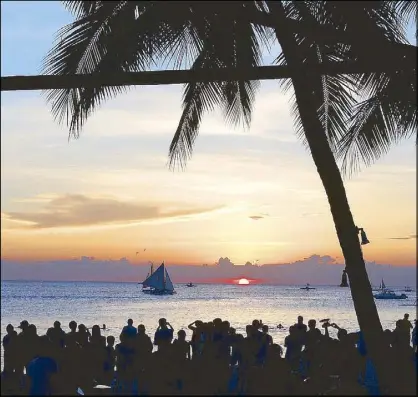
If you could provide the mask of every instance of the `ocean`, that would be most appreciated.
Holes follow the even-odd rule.
[[[115,336],[118,344],[118,337],[128,318],[132,318],[135,325],[144,324],[148,334],[152,337],[158,325],[158,319],[164,316],[176,331],[185,329],[189,339],[191,335],[188,325],[196,320],[209,321],[217,317],[228,320],[238,333],[245,335],[245,326],[255,319],[260,319],[269,326],[273,341],[282,345],[289,326],[295,323],[298,315],[303,315],[305,324],[310,319],[328,318],[350,332],[359,330],[349,289],[332,286],[316,286],[316,290],[304,291],[298,286],[246,285],[227,285],[199,284],[193,288],[189,288],[184,285],[175,285],[177,294],[170,296],[154,296],[141,293],[141,285],[133,283],[1,281],[1,338],[5,333],[6,325],[10,323],[17,327],[23,319],[36,325],[39,334],[44,334],[55,320],[60,320],[63,330],[68,331],[68,324],[72,319],[89,327],[106,324],[107,329],[101,334]],[[404,313],[409,313],[412,321],[416,315],[416,291],[409,293],[407,300],[382,300],[376,302],[383,328],[394,329],[396,320],[403,317]],[[276,329],[279,322],[287,329]],[[3,369],[3,351],[1,347],[1,366]],[[336,337],[335,329],[330,330],[331,335]]]

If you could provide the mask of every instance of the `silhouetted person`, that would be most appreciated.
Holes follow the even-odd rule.
[[[259,344],[257,339],[254,335],[257,330],[254,330],[254,327],[250,324],[246,326],[246,335],[240,346],[240,348],[242,359],[242,368],[245,369],[249,368],[256,364],[256,355],[259,349]]]
[[[16,366],[15,371],[19,376],[23,375],[25,365],[28,361],[30,357],[28,355],[28,348],[29,344],[28,337],[28,330],[29,324],[27,320],[23,320],[17,328],[20,328],[21,332],[18,334],[16,346]]]
[[[35,325],[33,324],[29,324],[26,331],[26,343],[25,362],[25,366],[27,369],[27,364],[37,355],[39,348],[40,337],[37,333],[37,329]]]
[[[106,359],[106,353],[105,349],[106,345],[106,338],[101,335],[100,325],[94,325],[92,328],[92,332],[89,338],[88,351],[89,349],[89,359],[93,378],[98,381],[103,379],[104,375],[103,371],[104,363]]]
[[[74,321],[70,321],[69,324],[70,331],[65,335],[65,343],[67,346],[70,345],[74,345],[77,341],[77,323]]]
[[[115,338],[111,335],[106,338],[107,344],[105,348],[105,352],[106,354],[103,368],[104,374],[104,378],[105,384],[109,385],[113,379],[114,377],[114,373],[116,362],[116,353],[114,345],[115,343]]]
[[[305,344],[308,348],[313,346],[314,345],[321,339],[322,335],[321,331],[317,328],[316,327],[316,320],[312,319],[308,321],[308,329],[305,335]]]
[[[66,336],[65,330],[64,332],[61,327],[61,323],[59,321],[55,321],[52,327],[48,329],[46,334],[48,335],[52,343],[58,347],[64,348]]]
[[[3,338],[2,342],[3,346],[4,358],[4,372],[9,373],[14,372],[16,364],[16,357],[17,337],[17,333],[14,329],[13,324],[8,324],[6,328],[6,334]]]
[[[262,327],[262,331],[264,335],[265,339],[266,338],[268,346],[273,344],[273,340],[272,336],[267,332],[269,332],[269,328],[268,325],[263,325]]]
[[[170,344],[173,338],[173,331],[174,331],[170,324],[167,322],[165,318],[161,318],[159,321],[159,325],[155,333],[154,340],[154,345],[155,345],[160,349],[165,347]]]
[[[220,318],[216,318],[212,321],[213,325],[213,341],[215,342],[219,341],[222,337],[220,328],[222,323],[222,319]]]
[[[127,325],[123,327],[122,332],[123,333],[124,333],[129,337],[135,337],[137,333],[137,329],[133,326],[133,320],[128,318]]]
[[[409,314],[405,312],[404,317],[401,321],[400,319],[400,328],[404,334],[405,342],[406,343],[409,345],[411,338],[411,334],[410,334],[413,327],[409,319]]]
[[[139,324],[137,328],[137,334],[134,341],[134,347],[135,355],[134,360],[135,372],[140,375],[140,379],[142,376],[142,372],[145,368],[150,359],[153,349],[153,345],[150,337],[146,334],[146,330],[144,324]],[[142,379],[139,380],[142,382]]]
[[[87,345],[89,341],[90,332],[88,330],[84,324],[79,324],[78,327],[77,338],[77,342],[83,347]]]
[[[197,320],[188,325],[188,329],[192,330],[191,345],[192,353],[192,357],[194,357],[197,352],[197,347],[198,347],[200,330],[197,329],[202,326],[203,322],[199,320]]]
[[[286,348],[286,352],[285,357],[288,361],[292,367],[297,367],[299,358],[301,353],[302,347],[300,336],[298,332],[300,332],[295,327],[295,325],[289,327],[289,335],[285,336],[284,345]]]
[[[302,316],[298,316],[296,325],[295,323],[294,326],[294,328],[297,336],[300,340],[300,344],[303,345],[304,345],[305,341],[305,336],[307,329],[306,323],[305,325],[303,322],[303,318]]]
[[[412,345],[415,353],[417,353],[417,320],[415,320],[411,338]]]
[[[130,337],[127,333],[121,332],[120,337],[120,343],[117,344],[115,348],[116,354],[116,362],[118,378],[125,380],[131,380],[134,364],[134,356],[135,352],[134,349],[130,343]]]
[[[66,334],[66,345],[63,350],[62,376],[61,381],[63,384],[63,394],[70,394],[74,392],[80,384],[84,374],[83,374],[85,362],[85,352],[82,346],[77,342],[77,325],[74,321],[70,328],[73,330]]]
[[[188,341],[186,341],[186,332],[183,330],[179,330],[177,334],[177,338],[173,342],[173,354],[174,352],[176,358],[180,361],[184,361],[186,359],[190,359],[190,345]]]
[[[100,325],[94,325],[92,328],[92,332],[89,338],[89,342],[94,345],[99,345],[97,346],[105,347],[106,345],[106,339],[105,337],[101,335],[101,330],[99,326]]]

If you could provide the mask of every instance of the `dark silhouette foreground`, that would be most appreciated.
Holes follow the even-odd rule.
[[[361,332],[350,333],[328,319],[321,320],[323,332],[317,327],[316,320],[312,319],[305,325],[303,317],[299,316],[296,323],[290,326],[284,344],[286,351],[283,356],[283,348],[274,342],[268,326],[257,320],[246,326],[246,335],[238,334],[229,322],[217,318],[209,322],[196,321],[187,326],[192,332],[191,340],[187,342],[185,330],[179,330],[176,334],[167,319],[160,319],[153,340],[146,333],[145,326],[141,324],[135,327],[131,318],[123,328],[117,344],[113,336],[103,337],[100,332],[105,326],[94,325],[90,331],[82,324],[71,321],[67,333],[62,329],[59,320],[44,335],[38,336],[36,326],[23,320],[19,326],[21,333],[17,333],[11,323],[6,327],[7,335],[3,338],[4,356],[4,369],[2,373],[1,395],[76,395],[78,391],[87,395],[99,394],[128,395],[312,395],[381,395],[374,364],[368,356],[367,349]],[[385,357],[393,363],[393,381],[399,386],[397,393],[404,395],[413,395],[416,389],[417,358],[416,353],[416,320],[414,329],[407,314],[397,322],[394,331],[386,330],[384,334],[390,347]],[[338,330],[336,340],[329,336],[329,326]]]

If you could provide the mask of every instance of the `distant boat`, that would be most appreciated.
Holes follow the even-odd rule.
[[[299,289],[304,290],[308,290],[317,289],[314,287],[310,287],[310,285],[308,282],[305,287],[302,287]]]
[[[373,295],[375,299],[407,299],[407,295],[403,293],[399,295],[400,294],[397,294],[393,291],[388,289],[384,289],[383,291]]]
[[[404,289],[405,292],[412,292],[412,288],[408,287],[407,285]]]
[[[189,287],[196,287],[196,285],[190,282],[191,283],[187,283],[186,286]]]
[[[383,278],[379,286],[380,287],[372,287],[372,291],[382,291],[386,289],[386,286],[383,280]]]
[[[153,264],[151,264],[151,268],[146,279],[142,283],[143,287],[142,292],[149,294],[156,295],[171,295],[175,293],[174,287],[166,268],[165,268],[164,261],[157,269],[156,271],[153,271]]]

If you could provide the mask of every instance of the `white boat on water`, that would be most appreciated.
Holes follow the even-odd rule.
[[[377,294],[373,294],[374,298],[377,299],[407,299],[407,295],[403,293],[401,294],[397,294],[392,290],[387,288],[383,280],[383,278],[380,286],[380,290]]]
[[[151,268],[146,279],[142,283],[142,292],[149,294],[156,295],[171,295],[176,293],[172,282],[163,262],[157,269],[158,270],[153,271],[153,264],[151,264]]]
[[[373,295],[375,299],[407,299],[407,295],[403,293],[401,294],[397,294],[393,291],[388,289],[383,290],[383,291]]]
[[[404,292],[412,292],[413,291],[411,287],[407,286],[404,288]]]

